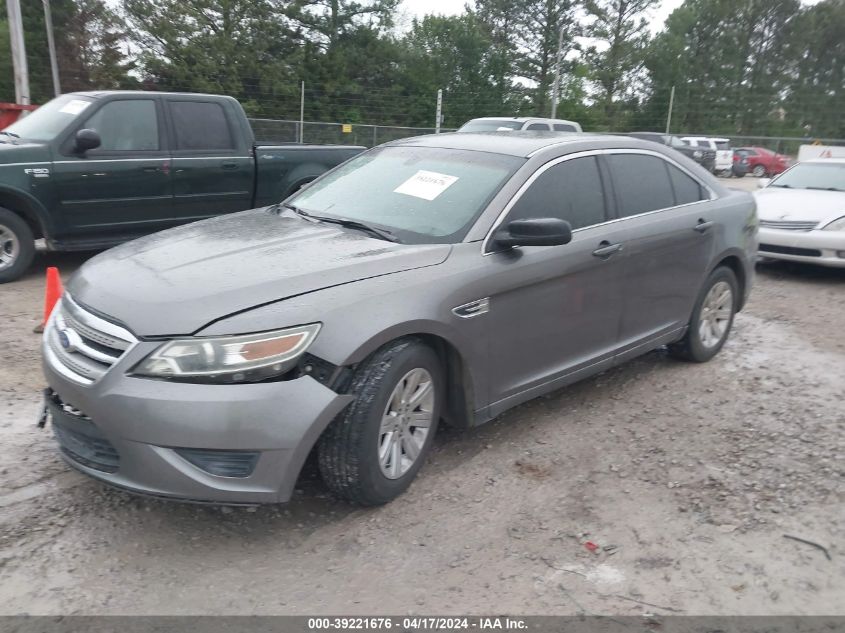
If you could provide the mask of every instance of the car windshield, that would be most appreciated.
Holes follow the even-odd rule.
[[[88,107],[93,100],[77,95],[63,95],[50,101],[3,130],[22,138],[37,141],[51,141],[66,129],[69,124],[74,121],[77,115]]]
[[[505,182],[525,162],[523,158],[492,153],[424,147],[386,147],[375,149],[360,155],[332,171],[287,201],[288,205],[312,215],[350,220],[388,231],[400,241],[406,243],[455,243],[461,241],[473,222]]]
[[[797,165],[773,180],[770,186],[775,187],[845,191],[845,163],[832,163],[828,164],[816,163],[805,163]]]
[[[523,124],[521,121],[502,119],[504,120],[476,120],[470,121],[459,128],[458,132],[483,132],[520,130]]]

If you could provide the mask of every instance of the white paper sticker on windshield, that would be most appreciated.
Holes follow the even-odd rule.
[[[394,192],[413,196],[431,201],[437,197],[451,185],[458,180],[458,177],[443,174],[424,170],[419,170],[410,178],[397,187]]]
[[[89,101],[79,100],[71,100],[61,108],[59,112],[64,113],[68,113],[74,115],[78,114],[84,110],[89,105]]]

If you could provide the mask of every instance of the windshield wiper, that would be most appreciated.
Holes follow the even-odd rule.
[[[9,136],[13,138],[19,139],[21,137],[17,134],[4,130],[0,132],[0,134],[4,134]]]
[[[770,185],[771,187],[788,188],[792,188],[790,185],[786,184],[774,184],[774,183]]]
[[[392,242],[400,242],[399,238],[387,230],[375,227],[359,221],[340,217],[324,216],[315,215],[296,206],[288,203],[280,205],[290,210],[302,217],[311,221],[330,223],[337,224],[341,226],[366,232],[377,237],[377,238]]]
[[[805,187],[805,189],[812,190],[837,191],[842,191],[844,190],[834,187],[821,187],[807,186],[809,187]]]

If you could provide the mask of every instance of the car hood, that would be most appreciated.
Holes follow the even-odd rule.
[[[450,244],[404,245],[371,238],[365,234],[324,223],[318,223],[261,209],[228,215],[161,232],[120,246],[89,260],[71,280],[68,290],[75,300],[103,316],[119,322],[141,337],[192,334],[215,320],[256,307],[329,287],[441,263],[446,259],[451,249]]]
[[[50,160],[49,152],[45,144],[32,142],[20,139],[14,139],[0,135],[0,167],[11,163],[18,167],[20,163],[39,162],[46,162]]]
[[[770,186],[753,193],[757,203],[758,215],[761,220],[778,221],[805,221],[828,222],[845,215],[845,192],[798,189],[789,189]]]

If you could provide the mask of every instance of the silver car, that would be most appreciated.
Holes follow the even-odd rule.
[[[543,136],[517,132],[511,135],[448,134],[399,140],[357,156],[278,205],[203,221],[131,242],[91,259],[74,276],[44,331],[44,370],[49,385],[45,405],[64,459],[77,470],[121,488],[150,495],[222,503],[282,502],[289,499],[305,459],[314,450],[326,485],[338,495],[359,504],[384,504],[405,490],[422,466],[440,421],[464,428],[484,423],[512,407],[667,344],[676,357],[705,362],[721,349],[752,285],[757,223],[752,196],[726,189],[694,163],[670,149],[637,139],[608,136]]]
[[[799,163],[770,181],[762,180],[763,189],[755,193],[760,219],[760,255],[768,258],[802,262],[832,267],[845,268],[845,159],[818,159]]]

